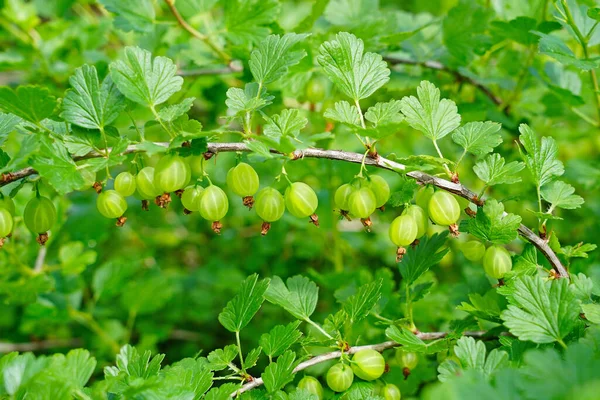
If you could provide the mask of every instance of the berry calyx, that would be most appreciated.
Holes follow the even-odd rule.
[[[419,359],[417,354],[413,352],[408,352],[399,350],[400,356],[400,362],[402,366],[411,370],[415,368],[418,364]]]
[[[135,176],[128,172],[123,172],[118,174],[114,182],[114,189],[120,194],[125,197],[131,196],[135,193],[136,189],[136,180]]]
[[[353,357],[352,369],[355,375],[364,380],[371,381],[379,378],[385,372],[385,359],[379,352],[369,349],[357,351]]]
[[[352,384],[354,378],[354,374],[350,366],[346,365],[342,363],[337,363],[330,368],[327,373],[326,378],[327,383],[330,389],[335,392],[343,392],[347,390]]]
[[[285,209],[285,201],[283,195],[277,190],[271,187],[267,187],[258,192],[255,199],[255,209],[258,216],[264,221],[261,232],[264,236],[270,228],[270,223],[277,221],[283,216]]]
[[[317,396],[318,400],[323,400],[323,388],[320,382],[315,378],[311,376],[305,376],[299,381],[297,385],[298,389],[303,390],[313,395]]]
[[[483,264],[486,274],[492,278],[500,280],[512,269],[512,260],[509,252],[504,247],[495,245],[487,249],[483,258]]]
[[[302,182],[294,182],[286,189],[285,196],[285,200],[286,206],[289,212],[296,217],[301,218],[313,215],[318,206],[318,197],[312,188],[308,185]],[[316,219],[317,223],[318,225],[318,219]],[[315,220],[310,220],[314,222]]]
[[[96,204],[99,211],[104,217],[114,219],[122,217],[127,209],[127,203],[124,197],[120,193],[115,190],[109,190],[101,192],[98,196]]]

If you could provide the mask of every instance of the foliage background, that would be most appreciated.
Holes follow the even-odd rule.
[[[94,64],[103,77],[111,61],[121,57],[124,45],[136,45],[173,59],[185,76],[183,89],[170,100],[171,105],[192,95],[196,99],[189,115],[201,121],[205,129],[216,129],[226,124],[225,92],[252,79],[246,64],[252,47],[269,32],[307,31],[313,34],[301,43],[309,55],[271,90],[277,96],[268,113],[277,113],[284,107],[298,107],[310,119],[306,132],[323,133],[327,128],[321,112],[341,97],[315,63],[318,46],[339,31],[350,31],[364,40],[367,49],[419,65],[391,64],[391,82],[362,104],[364,109],[376,102],[413,94],[420,81],[429,80],[457,103],[463,122],[485,120],[501,122],[503,142],[498,151],[509,160],[519,159],[517,125],[525,121],[537,132],[557,140],[568,180],[587,201],[581,209],[560,211],[562,219],[549,223],[563,244],[598,243],[600,165],[597,102],[589,74],[571,65],[564,65],[539,49],[539,37],[529,30],[551,31],[581,57],[582,51],[567,30],[554,20],[555,6],[549,0],[439,1],[332,0],[328,1],[239,1],[264,16],[260,29],[241,12],[234,15],[222,7],[236,7],[236,0],[176,0],[183,16],[211,38],[245,68],[239,73],[196,75],[197,71],[225,68],[205,44],[177,26],[164,1],[131,0],[132,8],[153,4],[153,18],[140,17],[133,29],[106,9],[120,9],[117,1],[73,0],[38,1],[2,0],[0,4],[0,83],[4,85],[41,84],[61,98],[75,69],[85,63]],[[186,217],[177,201],[166,211],[153,207],[145,213],[131,200],[126,227],[118,229],[97,213],[93,189],[58,197],[59,225],[53,231],[41,269],[33,269],[41,250],[27,231],[20,229],[0,253],[0,336],[2,343],[23,343],[62,338],[67,346],[56,346],[42,351],[61,352],[75,346],[89,349],[102,366],[114,363],[115,351],[124,343],[166,354],[165,364],[230,344],[235,339],[217,321],[217,315],[236,292],[241,281],[249,275],[290,277],[302,273],[321,287],[316,319],[322,320],[362,283],[379,276],[396,285],[400,280],[393,246],[387,239],[387,225],[400,211],[391,207],[377,215],[372,233],[364,233],[359,223],[340,221],[333,211],[332,197],[335,189],[358,172],[358,166],[340,162],[308,159],[287,164],[287,171],[292,179],[309,183],[319,194],[320,229],[286,214],[264,238],[259,235],[260,220],[233,198],[222,236],[214,236],[208,223],[195,214]],[[442,331],[467,314],[455,308],[472,293],[484,294],[491,286],[480,265],[467,261],[457,249],[465,237],[448,242],[453,251],[425,278],[434,282],[431,294],[416,304],[415,317],[422,331]],[[526,210],[537,208],[534,186],[525,178],[524,184],[496,186],[487,194],[504,202],[508,211],[522,215],[525,226],[536,226],[537,218]],[[432,144],[405,124],[397,134],[381,141],[378,148],[383,155],[436,154]],[[243,348],[255,348],[259,335],[292,318],[277,306],[266,304],[242,335]],[[415,395],[423,383],[436,381],[436,358],[423,361],[407,381],[397,380],[405,396]],[[360,143],[338,126],[318,146],[362,152]],[[600,264],[597,251],[588,258],[575,259],[570,266],[571,273],[584,272],[600,286]],[[206,163],[213,180],[224,185],[226,170],[235,163],[235,154],[222,154]],[[363,344],[386,340],[374,317],[355,327]],[[328,93],[323,103],[308,105],[304,88],[308,76],[324,84]],[[271,183],[280,171],[280,161],[269,160],[254,164],[264,184]],[[461,182],[477,191],[482,185],[471,172],[472,159],[461,167]],[[2,146],[3,152],[17,154],[21,142],[15,131]],[[136,137],[128,115],[122,115],[116,124],[122,134]],[[447,158],[456,160],[459,151],[448,140],[439,144]],[[153,118],[148,110],[138,107],[130,112],[140,124]],[[16,198],[18,216],[31,195],[26,185]],[[148,139],[165,140],[159,125],[146,127]],[[480,82],[502,101],[497,105],[468,79]],[[598,56],[599,29],[588,43],[593,58]],[[379,173],[396,189],[402,178],[390,172]],[[433,60],[448,68],[440,71],[419,64]],[[517,254],[523,247],[523,242],[517,240],[508,247]],[[248,22],[248,36],[232,29]],[[198,176],[200,158],[192,163]],[[236,139],[227,133],[221,140]],[[1,189],[6,194],[14,185]]]

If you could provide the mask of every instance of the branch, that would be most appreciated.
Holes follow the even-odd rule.
[[[205,69],[181,70],[177,71],[179,76],[196,76],[219,75],[224,75],[228,74],[239,73],[243,71],[243,66],[240,64],[234,62],[230,62],[228,66],[219,68]]]
[[[491,89],[470,77],[467,76],[456,70],[451,69],[437,61],[419,61],[387,56],[383,58],[390,64],[393,65],[403,64],[408,65],[415,65],[435,70],[446,72],[454,75],[457,80],[466,82],[475,87],[490,99],[495,105],[499,106],[503,104],[502,99],[493,93]],[[509,111],[505,108],[504,112],[507,116]]]
[[[296,373],[310,367],[326,361],[340,358],[342,355],[342,351],[335,351],[316,356],[301,363],[292,371]],[[352,347],[343,353],[350,355],[362,350],[375,350],[382,353],[385,350],[402,346],[398,343],[393,341],[387,341],[382,343],[369,345],[357,346]],[[235,397],[242,393],[253,389],[264,384],[263,379],[261,378],[255,378],[255,379],[245,384],[237,391],[232,394],[231,397]],[[434,340],[443,338],[447,336],[448,332],[431,332],[427,333],[417,333],[416,336],[422,340]],[[481,337],[488,333],[485,331],[468,331],[463,333],[464,336]]]
[[[63,347],[72,348],[81,346],[83,340],[76,338],[70,339],[51,339],[42,341],[22,343],[18,343],[0,342],[0,353],[21,352],[26,352],[52,349],[55,348],[65,348]]]
[[[480,205],[481,203],[476,194],[461,184],[452,182],[420,171],[414,171],[406,172],[406,166],[380,156],[376,158],[367,157],[364,164],[404,174],[423,184],[429,184],[466,199],[475,204]],[[315,148],[310,148],[303,150],[298,150],[289,155],[293,161],[304,158],[319,158],[336,160],[359,164],[363,162],[364,154],[335,150],[327,150]],[[521,236],[536,247],[548,260],[560,277],[569,277],[568,273],[554,252],[547,243],[522,223],[518,230]],[[251,150],[243,143],[208,143],[205,156],[226,152],[247,152]],[[21,170],[0,175],[0,187],[14,181],[38,173],[33,168],[29,167]],[[84,159],[103,157],[102,153],[92,152],[85,156],[73,158],[77,161]],[[144,151],[138,150],[137,145],[130,145],[122,154],[127,154]],[[168,143],[154,143],[166,147],[168,147]],[[280,154],[275,150],[270,151],[275,154]]]

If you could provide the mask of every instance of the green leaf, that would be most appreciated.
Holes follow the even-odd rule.
[[[371,107],[366,111],[364,116],[367,121],[371,122],[375,126],[395,124],[401,123],[404,119],[404,117],[401,113],[401,101],[397,100],[391,100],[388,102],[382,103],[380,102]]]
[[[444,247],[448,234],[448,230],[440,233],[435,234],[430,237],[425,236],[421,238],[419,244],[415,246],[410,246],[399,264],[399,269],[402,276],[406,281],[406,284],[410,285],[416,281],[419,277],[442,259],[450,249]]]
[[[505,214],[503,204],[494,199],[489,199],[482,207],[478,207],[477,216],[468,220],[467,225],[467,231],[472,235],[484,241],[489,241],[496,244],[507,244],[514,240],[518,237],[518,231],[521,221],[521,217],[513,214]]]
[[[218,316],[219,321],[225,328],[231,332],[239,332],[246,326],[258,311],[263,303],[265,294],[269,286],[269,279],[260,280],[260,282],[257,274],[253,274],[244,281],[235,297],[232,299]]]
[[[579,312],[578,303],[574,295],[569,289],[567,279],[561,279],[544,282],[540,276],[531,277],[523,276],[515,280],[514,291],[507,296],[509,303],[508,309],[502,312],[501,317],[504,321],[504,325],[508,327],[511,333],[522,340],[528,340],[538,343],[550,343],[562,340],[574,328]]]
[[[207,367],[206,359],[201,358],[197,359],[189,358],[185,358],[164,369],[164,384],[161,393],[165,398],[176,398],[183,393],[195,399],[200,398],[211,386],[213,382],[213,373]]]
[[[588,243],[580,243],[574,246],[566,246],[561,248],[562,253],[568,258],[588,258],[588,253],[595,250],[597,247],[597,245]]]
[[[547,55],[555,59],[565,66],[573,66],[583,71],[587,71],[593,69],[598,68],[598,62],[594,60],[584,59],[577,58],[575,55],[562,39],[556,36],[546,34],[539,32],[533,32],[541,37],[539,44],[539,52]]]
[[[477,293],[469,294],[470,303],[463,302],[456,308],[471,314],[477,318],[486,320],[497,323],[501,323],[500,315],[501,311],[501,303],[500,299],[502,299],[495,290],[490,290],[483,296]]]
[[[583,302],[587,302],[591,301],[592,296],[594,288],[594,283],[592,279],[587,277],[582,273],[577,274],[571,274],[571,285],[568,286],[577,299]]]
[[[153,31],[155,20],[155,12],[152,0],[129,0],[125,1],[119,0],[100,0],[107,10],[116,14],[114,22],[116,28],[126,31],[134,31],[148,33]]]
[[[491,153],[482,160],[479,161],[474,165],[473,170],[478,177],[488,186],[492,186],[502,184],[511,184],[521,182],[521,178],[516,174],[525,168],[525,164],[522,162],[515,161],[505,164],[505,159],[497,153]]]
[[[330,23],[337,26],[354,27],[364,24],[366,18],[378,13],[379,4],[379,0],[330,0],[325,9],[324,16]]]
[[[195,100],[194,96],[186,99],[177,104],[164,107],[158,112],[159,117],[164,121],[167,122],[175,121],[177,119],[188,112],[192,106]]]
[[[248,353],[244,359],[243,368],[246,370],[251,368],[255,366],[262,351],[262,349],[263,348],[259,347],[252,350]]]
[[[138,47],[125,47],[125,61],[116,61],[110,64],[110,70],[112,79],[121,93],[122,93],[129,99],[135,102],[152,108],[166,101],[175,93],[181,89],[183,82],[183,78],[177,75],[177,67],[172,60],[166,57],[158,56],[153,59],[151,53]]]
[[[460,362],[460,366],[457,369],[456,366],[449,366],[448,363],[455,363],[454,360],[446,360],[439,366],[438,371],[441,373],[438,377],[440,381],[445,382],[449,380],[456,375],[461,375],[463,371],[467,371],[472,370],[481,372],[486,377],[491,377],[496,371],[508,366],[509,362],[508,355],[505,351],[494,349],[486,356],[486,348],[483,341],[476,341],[471,337],[464,336],[458,340],[454,349],[454,353]]]
[[[276,362],[269,364],[261,375],[263,379],[265,387],[270,394],[282,388],[293,380],[294,376],[293,371],[297,364],[295,358],[295,354],[291,351],[287,351],[278,358]]]
[[[282,36],[276,35],[270,35],[253,50],[250,57],[249,64],[252,75],[261,87],[277,80],[287,74],[290,67],[299,63],[301,59],[306,56],[306,50],[290,51],[296,44],[306,39],[307,34],[301,34],[289,33]]]
[[[48,89],[35,86],[28,85],[26,86],[20,86],[15,90],[5,86],[0,86],[0,108],[6,112],[11,113],[25,120],[36,124],[51,116],[57,104],[55,97],[51,95]]]
[[[49,182],[59,194],[63,195],[79,188],[85,183],[73,160],[62,143],[58,141],[50,139],[46,136],[38,135],[39,150],[31,159],[31,166],[37,170],[39,174]]]
[[[542,137],[541,142],[538,142],[536,135],[530,127],[524,123],[519,126],[520,135],[519,140],[523,146],[526,152],[524,156],[526,165],[530,172],[537,187],[540,187],[553,180],[557,176],[564,174],[564,168],[562,163],[558,158],[558,147],[555,140],[549,137]]]
[[[100,84],[95,66],[84,65],[80,68],[76,69],[74,75],[69,79],[72,89],[67,92],[63,102],[63,110],[61,117],[71,123],[89,129],[102,129],[114,121],[125,107],[124,99],[113,83],[109,76]]]
[[[414,352],[426,354],[434,354],[449,348],[449,342],[445,339],[436,340],[426,343],[405,327],[399,327],[394,325],[386,329],[386,336],[397,343],[401,344],[404,351],[409,352]]]
[[[225,102],[231,113],[236,116],[242,116],[249,112],[253,112],[261,109],[270,104],[274,97],[268,94],[263,86],[259,97],[258,93],[259,85],[256,83],[247,83],[244,90],[237,88],[230,88],[227,92],[227,99]]]
[[[536,43],[538,39],[531,31],[535,31],[537,24],[536,19],[528,17],[521,16],[509,21],[492,21],[491,25],[492,25],[494,34],[504,39],[509,39],[521,44],[528,46]]]
[[[239,388],[239,385],[235,383],[226,383],[220,386],[212,388],[206,395],[203,400],[229,400],[234,392],[235,393]]]
[[[94,250],[85,250],[82,242],[68,242],[60,247],[59,254],[59,260],[60,260],[63,273],[68,274],[79,274],[85,270],[89,266],[96,262],[97,254]]]
[[[398,207],[403,206],[411,201],[414,197],[416,192],[420,187],[416,180],[412,179],[405,178],[400,180],[400,184],[396,186],[396,191],[391,194],[390,198],[387,203],[389,205],[392,207]]]
[[[301,321],[294,321],[286,325],[277,325],[268,333],[262,334],[260,338],[259,343],[266,355],[272,357],[276,357],[280,355],[301,338],[302,334],[297,328],[299,327]]]
[[[295,317],[302,320],[308,320],[314,311],[317,303],[319,290],[315,283],[302,276],[298,275],[287,279],[287,287],[281,279],[277,276],[273,277],[270,285],[264,297],[270,302],[279,305]]]
[[[138,378],[147,379],[151,377],[157,376],[161,368],[161,364],[165,356],[162,354],[158,354],[152,357],[149,349],[142,354],[140,354],[137,349],[128,344],[122,347],[116,358],[116,366],[105,367],[104,372],[107,380],[111,377],[125,376],[133,379]]]
[[[22,120],[18,117],[11,114],[0,113],[0,145],[2,145],[6,139],[6,138]]]
[[[250,151],[259,156],[268,159],[273,158],[276,156],[270,152],[270,148],[265,144],[260,141],[256,140],[245,140],[244,142]]]
[[[444,137],[456,129],[460,124],[461,118],[457,111],[456,105],[453,101],[446,99],[440,99],[440,90],[428,81],[422,81],[420,85],[417,89],[417,98],[413,96],[404,97],[401,101],[401,109],[406,118],[406,120],[411,127],[422,132],[428,138],[435,141]]]
[[[356,106],[352,105],[346,101],[339,101],[334,104],[334,108],[330,108],[325,111],[324,116],[325,118],[343,123],[351,126],[360,127],[360,119],[359,112]]]
[[[217,349],[209,353],[207,357],[208,361],[209,361],[208,368],[213,371],[219,371],[224,369],[228,367],[238,355],[238,347],[235,345],[229,345],[222,349]]]
[[[492,152],[495,147],[502,143],[502,139],[500,133],[501,125],[494,122],[487,121],[485,122],[470,122],[456,129],[452,134],[452,140],[459,145],[464,148],[465,151],[480,157],[488,153]]]
[[[582,304],[581,307],[583,312],[585,316],[585,319],[594,324],[600,324],[600,304],[590,303],[588,304]]]
[[[364,52],[364,42],[352,34],[345,32],[339,32],[334,40],[323,43],[320,47],[320,53],[317,60],[328,76],[344,94],[356,101],[368,97],[389,81],[390,70],[387,68],[387,64],[378,53]]]
[[[597,21],[600,21],[600,7],[596,7],[592,8],[589,8],[587,11],[587,15],[588,17]]]
[[[580,208],[584,201],[582,197],[574,194],[575,190],[572,186],[562,181],[553,181],[541,189],[541,197],[546,201],[551,204],[551,208],[575,209]]]
[[[270,139],[276,144],[281,144],[282,138],[286,137],[297,138],[301,130],[305,127],[308,122],[308,119],[300,114],[300,110],[296,109],[284,109],[280,114],[274,115],[270,118],[267,117],[267,122],[264,126],[264,135]]]
[[[350,323],[354,324],[361,321],[368,316],[371,311],[379,301],[381,297],[381,288],[383,283],[381,279],[363,285],[358,289],[357,293],[350,297],[344,302],[343,307],[344,310],[350,319]]]
[[[270,30],[267,26],[273,23],[279,13],[280,5],[277,0],[224,0],[225,32],[226,37],[236,45],[246,46],[257,43],[269,34]]]

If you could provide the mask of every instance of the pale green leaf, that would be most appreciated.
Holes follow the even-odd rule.
[[[487,122],[470,122],[456,129],[452,134],[453,141],[465,149],[464,150],[479,157],[491,152],[492,152],[495,147],[502,143],[502,139],[500,133],[501,125],[495,122],[485,121]]]
[[[444,339],[435,340],[428,343],[425,342],[409,330],[406,328],[393,325],[386,329],[386,336],[397,343],[401,345],[403,350],[407,352],[412,352],[428,354],[433,354],[449,348],[448,341]]]
[[[519,140],[526,152],[524,156],[526,165],[532,175],[536,186],[540,187],[553,180],[557,176],[564,174],[564,167],[562,163],[558,158],[558,147],[555,140],[550,137],[543,137],[539,143],[536,135],[530,127],[524,123],[519,126],[520,135]]]
[[[533,32],[541,37],[539,44],[539,52],[547,55],[555,59],[565,66],[573,66],[583,71],[594,69],[598,67],[598,62],[594,60],[578,58],[566,44],[563,40],[556,36],[546,34],[539,32]]]
[[[192,106],[195,100],[194,96],[183,100],[180,103],[164,107],[158,112],[159,117],[164,121],[169,122],[173,121],[177,119],[189,111]]]
[[[278,142],[282,136],[288,136],[297,137],[302,129],[305,127],[308,122],[307,118],[301,115],[299,109],[285,109],[279,114],[274,115],[266,120],[268,121],[264,126],[264,135],[270,137]]]
[[[269,25],[273,23],[279,13],[280,7],[279,1],[275,0],[224,0],[225,32],[226,37],[236,45],[245,46],[257,43],[266,37],[270,32]]]
[[[366,120],[370,122],[375,126],[398,124],[404,120],[404,116],[400,113],[401,109],[401,101],[397,100],[390,100],[389,102],[381,103],[377,103],[366,111],[364,116]]]
[[[381,297],[381,288],[383,283],[381,279],[365,284],[358,288],[357,292],[346,300],[343,304],[343,308],[350,320],[350,323],[354,324],[361,321],[368,316],[371,311],[379,301]]]
[[[353,126],[360,127],[360,118],[358,109],[353,105],[346,101],[339,101],[334,104],[334,108],[330,108],[325,111],[324,116],[325,118],[343,123],[349,125]]]
[[[587,321],[589,321],[594,324],[600,324],[600,304],[590,303],[588,304],[582,304],[581,307]]]
[[[75,164],[62,142],[52,140],[45,136],[39,135],[38,138],[39,151],[33,156],[30,162],[32,167],[36,169],[40,175],[48,181],[59,194],[64,194],[69,193],[84,185],[84,181]]]
[[[262,334],[260,338],[259,343],[265,354],[272,357],[276,357],[280,355],[300,339],[302,333],[297,329],[301,321],[294,321],[286,325],[278,325],[271,329],[269,333]]]
[[[449,232],[445,231],[440,233],[434,234],[430,237],[426,236],[422,237],[416,246],[410,246],[398,265],[402,277],[406,280],[406,284],[410,285],[416,281],[419,277],[435,264],[439,263],[449,250],[447,247],[443,249]]]
[[[288,71],[290,67],[299,63],[306,55],[305,50],[292,51],[291,49],[298,43],[306,39],[307,34],[301,34],[289,33],[282,36],[276,35],[270,35],[253,50],[250,57],[249,64],[251,72],[255,80],[262,86],[277,80],[284,76]]]
[[[107,10],[116,14],[114,22],[115,26],[120,29],[126,31],[134,31],[146,33],[152,32],[155,21],[154,1],[150,0],[100,0]]]
[[[51,95],[48,89],[35,86],[28,85],[18,87],[14,90],[6,86],[0,86],[0,109],[13,114],[27,121],[34,123],[38,123],[52,115],[57,103],[55,97]]]
[[[277,276],[273,277],[270,285],[264,297],[270,302],[279,305],[298,319],[308,320],[314,311],[317,303],[319,290],[315,283],[302,276],[298,275],[287,279],[287,285]]]
[[[562,181],[554,181],[544,186],[541,190],[541,195],[544,200],[551,204],[551,208],[575,209],[581,207],[585,200],[580,196],[574,194],[575,190],[572,186]]]
[[[525,168],[525,164],[522,162],[515,161],[505,164],[505,159],[497,153],[493,153],[488,155],[483,159],[479,161],[474,165],[473,170],[478,177],[488,186],[492,186],[502,184],[513,184],[521,181],[521,177],[518,176],[518,173]]]
[[[258,111],[271,103],[274,97],[268,94],[265,88],[261,88],[260,96],[258,93],[259,87],[258,83],[247,83],[244,89],[238,88],[230,88],[227,92],[227,99],[225,102],[231,113],[236,116],[242,116],[249,112]]]
[[[6,138],[22,120],[18,117],[11,114],[0,113],[0,145],[2,145],[6,139]]]
[[[466,371],[478,371],[488,378],[498,370],[509,365],[508,355],[505,351],[494,349],[486,356],[487,351],[483,341],[477,341],[471,337],[464,336],[458,340],[454,348],[454,352],[461,365],[457,365],[454,360],[448,359],[441,364],[437,370],[441,373],[438,377],[440,381],[445,382],[457,375],[462,375]],[[455,363],[451,366],[447,363]]]
[[[297,364],[295,354],[291,351],[287,351],[279,357],[278,356],[277,362],[272,363],[267,366],[261,376],[263,379],[265,387],[269,393],[273,393],[280,389],[293,380],[294,376],[294,372],[293,371]]]
[[[209,353],[207,357],[208,361],[209,361],[208,368],[213,371],[219,371],[224,369],[228,367],[238,355],[238,347],[235,345],[229,345],[222,349],[217,349]]]
[[[518,237],[518,231],[521,221],[521,217],[514,214],[505,214],[503,204],[494,199],[490,199],[485,202],[484,207],[478,207],[477,216],[466,221],[466,230],[472,235],[484,241],[489,241],[496,244],[505,244],[509,243]]]
[[[269,279],[259,280],[258,274],[253,274],[246,279],[241,285],[239,290],[235,297],[232,299],[218,316],[219,321],[225,328],[231,332],[239,332],[245,327],[259,310],[264,300],[264,296],[269,286]]]

